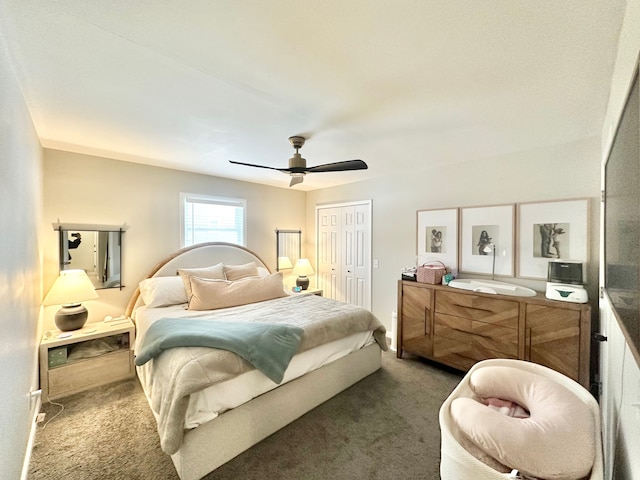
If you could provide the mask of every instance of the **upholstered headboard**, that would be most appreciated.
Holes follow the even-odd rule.
[[[258,266],[269,270],[260,257],[248,249],[235,244],[220,242],[207,242],[184,248],[172,254],[157,264],[145,278],[176,275],[179,268],[187,268],[208,267],[221,262],[227,265],[238,265],[253,262]],[[137,286],[126,308],[125,315],[130,317],[136,307],[142,305],[139,288]]]

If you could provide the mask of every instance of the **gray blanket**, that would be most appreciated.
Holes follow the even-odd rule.
[[[179,347],[167,350],[147,364],[154,372],[149,378],[147,393],[152,407],[157,416],[161,447],[168,454],[174,454],[181,446],[184,432],[184,421],[191,394],[223,381],[233,378],[254,368],[250,363],[230,351],[212,348],[196,347]],[[289,296],[255,304],[204,312],[185,311],[185,316],[213,322],[218,321],[237,321],[263,323],[284,323],[298,326],[304,330],[297,352],[301,352],[359,332],[373,331],[375,339],[383,350],[387,350],[385,328],[373,314],[366,309],[314,295]]]

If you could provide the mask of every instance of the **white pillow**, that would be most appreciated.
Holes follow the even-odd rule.
[[[530,476],[547,479],[580,479],[588,475],[592,468],[596,452],[596,425],[590,407],[568,389],[552,380],[537,374],[506,366],[488,366],[475,370],[470,376],[470,386],[477,398],[482,399],[490,397],[499,398],[517,403],[530,412],[530,418],[518,418],[504,415],[472,398],[460,397],[451,402],[451,415],[457,425],[476,446],[502,464]]]
[[[286,296],[287,295],[283,288],[283,281],[281,271],[264,277],[248,277],[234,282],[202,278],[191,276],[185,277],[190,281],[192,294],[189,300],[188,310],[211,310],[259,302]]]
[[[149,307],[161,307],[185,303],[189,302],[188,300],[183,280],[179,275],[174,276],[165,276],[149,278],[144,280],[139,283],[140,294],[145,304]]]

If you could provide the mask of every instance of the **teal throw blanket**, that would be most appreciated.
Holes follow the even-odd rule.
[[[140,350],[134,362],[139,367],[169,348],[182,347],[208,347],[228,350],[240,356],[276,383],[280,383],[291,359],[298,349],[303,332],[302,328],[286,324],[208,321],[180,318],[162,318],[153,323],[145,334]]]

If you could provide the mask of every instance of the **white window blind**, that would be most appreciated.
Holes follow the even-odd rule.
[[[184,247],[204,242],[217,241],[233,243],[245,246],[245,218],[246,200],[242,199],[209,196],[181,193],[182,215],[181,243]]]

